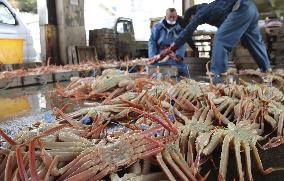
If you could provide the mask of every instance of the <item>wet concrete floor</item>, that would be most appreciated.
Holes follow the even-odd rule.
[[[10,89],[4,90],[0,90],[0,128],[2,129],[10,135],[12,135],[16,132],[20,130],[21,128],[29,126],[36,121],[44,119],[47,121],[45,117],[54,107],[62,108],[65,104],[70,104],[66,110],[68,112],[72,111],[77,110],[84,106],[83,102],[68,99],[64,99],[56,95],[55,91],[56,85],[54,84],[50,84],[42,86],[33,86],[21,88]],[[62,83],[59,85],[63,86],[67,85],[67,83]]]
[[[5,130],[9,135],[12,135],[20,129],[29,126],[33,123],[38,120],[42,120],[47,113],[55,107],[60,108],[66,104],[70,104],[66,110],[66,112],[76,111],[83,107],[86,107],[85,102],[68,99],[64,99],[56,95],[55,90],[57,84],[46,84],[48,85],[35,86],[31,86],[19,88],[0,90],[0,128]],[[206,77],[193,77],[199,81],[206,81]],[[68,85],[68,82],[58,84],[61,86],[65,86]]]

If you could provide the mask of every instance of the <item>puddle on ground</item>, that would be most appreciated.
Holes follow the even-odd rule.
[[[82,101],[78,101],[67,99],[62,98],[57,96],[54,91],[56,86],[55,84],[50,84],[43,86],[36,86],[21,88],[2,90],[0,92],[0,128],[10,135],[12,135],[16,132],[20,130],[21,128],[31,126],[31,124],[38,120],[42,120],[45,113],[51,110],[55,107],[62,108],[65,104],[71,105],[67,107],[66,112],[70,112],[79,109],[84,106]],[[60,85],[64,86],[68,83],[63,83]]]
[[[48,85],[34,86],[4,90],[0,90],[0,128],[4,130],[7,133],[12,136],[22,128],[31,126],[35,122],[44,118],[45,113],[50,112],[54,107],[61,108],[65,105],[70,104],[65,111],[66,113],[78,110],[83,107],[92,106],[87,104],[82,101],[77,101],[70,99],[62,98],[56,95],[55,92],[56,84],[46,84]],[[60,83],[60,86],[66,86],[69,82]]]

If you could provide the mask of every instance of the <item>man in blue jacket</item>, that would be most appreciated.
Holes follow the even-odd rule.
[[[261,36],[258,25],[259,15],[258,11],[254,3],[250,0],[216,0],[209,4],[201,4],[188,9],[185,15],[185,19],[189,21],[189,23],[176,40],[170,47],[162,52],[151,61],[155,62],[161,59],[167,55],[173,52],[187,41],[191,39],[193,33],[199,25],[206,23],[218,27],[214,40],[211,67],[211,71],[214,75],[214,83],[218,83],[222,82],[221,75],[227,71],[228,54],[241,39],[243,45],[248,49],[250,53],[254,58],[262,72],[270,72],[271,68],[266,48]]]
[[[162,20],[153,27],[152,30],[151,36],[148,43],[148,49],[149,49],[148,53],[150,58],[160,53],[164,50],[170,47],[170,46],[176,39],[182,30],[183,30],[182,27],[177,21],[178,18],[176,10],[172,8],[167,9],[167,10],[165,19]],[[161,66],[170,65],[175,66],[178,68],[178,72],[179,76],[185,76],[183,77],[189,76],[188,74],[188,70],[187,66],[183,61],[185,54],[185,47],[184,45],[180,45],[174,52],[175,53],[171,53],[167,54],[169,55],[168,59],[163,61],[164,62],[155,62],[151,65],[156,66]],[[166,56],[162,58],[164,59]]]

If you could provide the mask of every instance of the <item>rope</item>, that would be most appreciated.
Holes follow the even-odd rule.
[[[211,86],[212,84],[213,86],[213,80],[211,72],[209,70],[209,65],[211,62],[212,61],[208,61],[206,64],[206,72],[209,78]]]

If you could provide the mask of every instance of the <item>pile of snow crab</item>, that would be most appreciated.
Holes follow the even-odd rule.
[[[36,75],[52,73],[57,73],[75,71],[95,70],[96,69],[105,69],[112,68],[127,67],[139,65],[145,65],[146,60],[144,59],[139,59],[124,61],[94,61],[88,61],[84,63],[78,64],[70,64],[62,66],[50,65],[50,63],[51,59],[49,58],[47,62],[47,65],[45,67],[44,65],[33,68],[21,68],[16,70],[4,71],[0,72],[0,80],[3,79],[16,77],[20,77],[32,75]]]
[[[264,168],[257,149],[272,149],[284,143],[284,95],[281,90],[268,84],[250,83],[243,81],[237,83],[213,85],[188,79],[184,79],[177,83],[170,80],[151,79],[135,75],[128,75],[116,70],[108,70],[103,72],[101,76],[89,78],[73,78],[68,86],[57,88],[56,92],[59,96],[91,102],[90,106],[73,112],[65,113],[64,109],[54,108],[53,112],[55,119],[53,123],[48,124],[43,121],[34,122],[33,127],[24,129],[12,137],[0,129],[0,134],[4,140],[0,149],[0,180],[110,180],[114,181],[123,180],[194,180],[205,180],[212,175],[212,168],[207,169],[207,165],[214,165],[218,171],[217,180],[229,180],[227,172],[230,158],[235,160],[236,175],[233,177],[239,180],[253,180],[253,164],[254,162],[260,174],[265,175],[282,169],[278,168]],[[211,157],[220,156],[219,163],[215,163]]]

